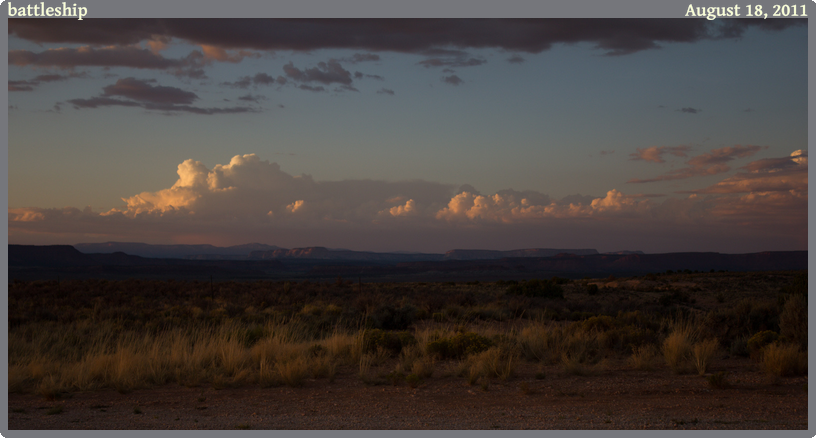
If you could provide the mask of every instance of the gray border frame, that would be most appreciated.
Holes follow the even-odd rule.
[[[84,19],[129,17],[136,18],[244,18],[250,17],[359,18],[408,17],[413,18],[467,18],[538,17],[561,18],[682,18],[691,0],[654,1],[644,0],[563,0],[553,3],[536,0],[320,0],[278,0],[273,3],[202,0],[145,0],[128,2],[104,0],[71,0],[88,8],[88,16]],[[60,436],[77,437],[110,436],[110,431],[20,431],[8,432],[8,409],[0,411],[3,436],[10,437]],[[2,142],[3,151],[2,172],[7,176],[0,182],[6,189],[1,193],[8,207],[8,90],[2,92],[5,104],[1,109],[0,131],[7,133]],[[722,0],[710,0],[696,6],[730,6],[736,4],[762,4],[765,10],[777,2]],[[8,315],[8,251],[3,256],[2,278],[5,289],[1,303],[4,313]],[[768,436],[766,431],[708,431],[705,435],[742,437],[749,436]],[[808,84],[808,109],[810,114],[816,114],[816,77],[810,74]],[[222,436],[224,431],[162,431],[161,434],[189,436]],[[561,436],[610,435],[606,431],[548,431],[547,433]],[[808,70],[816,65],[814,50],[816,46],[816,35],[808,32]],[[453,436],[496,436],[494,431],[450,431],[443,434]],[[6,348],[2,351],[2,363],[7,376],[8,369],[8,327],[5,323],[2,328]],[[616,431],[611,436],[652,436],[654,431]],[[8,408],[8,379],[0,381],[0,398]],[[8,21],[5,20],[0,33],[7,58],[8,47]],[[287,431],[288,436],[309,436],[328,433],[313,431]],[[808,404],[808,436],[816,436],[810,426],[816,407]],[[381,435],[377,432],[344,431],[339,433],[346,436]],[[778,437],[805,436],[801,431],[776,431]],[[118,436],[140,436],[151,432],[126,431],[116,432]],[[679,431],[658,432],[664,436],[682,436],[690,433]],[[388,432],[392,436],[406,436],[418,433],[413,431]],[[541,432],[517,432],[510,432],[515,435],[538,436]],[[3,81],[8,81],[8,61],[1,74]],[[250,432],[255,436],[267,435],[269,431]],[[13,1],[12,4],[23,5],[38,3]],[[8,228],[8,215],[2,217],[3,224]],[[808,249],[815,239],[808,235]],[[813,119],[809,119],[808,129],[816,124]],[[61,1],[46,1],[47,4],[61,4]],[[8,248],[8,234],[3,239]],[[809,362],[813,363],[813,355],[809,353]],[[808,136],[808,149],[813,140]],[[813,211],[808,204],[808,215]],[[814,330],[810,328],[811,340]],[[816,12],[816,3],[811,7]],[[815,264],[809,263],[809,270]]]

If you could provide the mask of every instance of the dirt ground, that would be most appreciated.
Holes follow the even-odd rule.
[[[565,430],[602,429],[723,429],[727,430],[760,429],[807,430],[807,377],[769,379],[749,359],[723,359],[714,364],[714,371],[729,371],[729,389],[712,389],[704,377],[696,375],[676,375],[663,366],[651,371],[631,370],[621,362],[586,376],[568,375],[557,366],[545,367],[524,363],[518,367],[516,376],[506,380],[491,380],[486,388],[482,384],[468,385],[464,378],[447,375],[440,366],[435,374],[413,389],[404,382],[397,384],[365,385],[352,367],[340,370],[335,381],[309,379],[302,388],[281,387],[262,389],[256,385],[216,390],[209,386],[190,388],[174,384],[122,394],[112,390],[74,393],[55,401],[35,394],[9,394],[9,429],[315,429],[548,429]],[[542,370],[545,375],[542,380],[535,377]]]

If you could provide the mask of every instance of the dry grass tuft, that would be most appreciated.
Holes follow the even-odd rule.
[[[763,368],[766,373],[772,376],[783,377],[789,376],[802,375],[807,373],[807,354],[801,351],[798,345],[791,344],[781,345],[774,343],[765,347],[763,353]]]
[[[654,345],[640,345],[642,346],[633,347],[633,352],[629,359],[629,363],[633,368],[641,370],[652,370],[655,368],[656,360],[659,354],[659,352]]]
[[[661,351],[668,366],[677,374],[684,374],[692,372],[695,366],[691,363],[694,353],[693,348],[693,344],[698,335],[699,331],[693,321],[689,320],[680,319],[671,322],[672,330],[664,341],[662,345]]]
[[[693,348],[693,354],[695,366],[700,376],[705,374],[719,347],[719,342],[715,339],[710,339],[696,343]]]

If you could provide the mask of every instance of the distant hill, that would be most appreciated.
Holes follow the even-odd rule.
[[[539,249],[523,249],[506,251],[484,250],[469,250],[457,249],[449,251],[445,253],[445,260],[479,260],[508,258],[531,257],[551,257],[560,254],[583,255],[595,255],[599,252],[594,249]]]
[[[107,242],[105,243],[81,243],[74,245],[77,250],[86,254],[123,252],[127,254],[153,258],[179,258],[202,259],[222,259],[247,258],[251,251],[264,251],[281,249],[277,246],[255,243],[223,247],[219,247],[207,244],[193,245],[178,244],[174,245],[155,245],[142,243],[122,242]]]
[[[93,259],[82,253],[73,247],[68,245],[33,246],[31,245],[8,245],[9,266],[33,266],[44,267],[67,266],[88,266],[94,264]]]
[[[413,254],[381,253],[329,249],[321,247],[252,251],[242,260],[218,259],[150,258],[126,254],[122,252],[85,254],[68,245],[43,246],[8,245],[10,279],[97,278],[190,278],[205,280],[211,276],[222,279],[304,279],[365,278],[369,281],[450,281],[545,278],[560,276],[572,278],[641,275],[648,273],[721,270],[742,271],[807,270],[807,251],[785,251],[742,254],[724,254],[709,252],[650,254],[639,254],[633,250],[614,254],[599,254],[594,250],[537,249],[509,251],[454,250],[444,254]],[[564,251],[585,251],[591,254],[570,254]],[[553,252],[558,254],[549,257],[535,256]],[[517,255],[513,257],[491,258],[505,254]],[[450,257],[482,257],[473,259],[454,259]]]
[[[249,255],[250,259],[289,259],[312,260],[360,261],[392,263],[418,261],[441,261],[445,257],[441,254],[413,253],[384,253],[344,250],[333,250],[322,247],[308,247],[306,248],[282,249],[267,251],[252,251]]]

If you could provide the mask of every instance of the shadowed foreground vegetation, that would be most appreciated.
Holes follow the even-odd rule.
[[[122,392],[170,383],[192,386],[302,386],[309,379],[333,381],[338,372],[354,372],[367,384],[405,384],[414,387],[435,376],[456,376],[487,390],[491,379],[512,379],[519,363],[558,365],[566,374],[589,375],[604,371],[611,360],[642,371],[666,367],[679,374],[696,373],[709,376],[712,387],[727,387],[724,373],[711,374],[712,365],[720,356],[740,357],[775,377],[807,374],[807,272],[701,273],[687,271],[645,275],[641,277],[574,280],[558,279],[501,282],[361,284],[339,279],[330,283],[252,282],[107,281],[103,280],[19,282],[9,284],[9,392],[35,392],[54,399],[64,392],[114,388]]]

